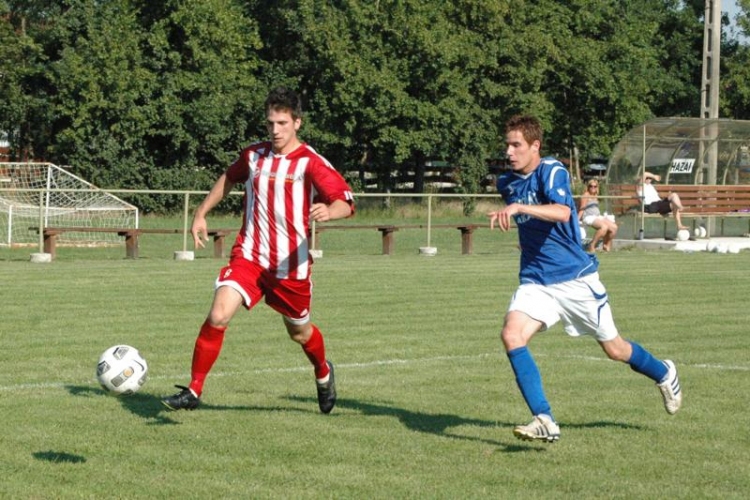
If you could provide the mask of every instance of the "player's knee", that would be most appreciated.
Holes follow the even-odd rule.
[[[602,344],[603,349],[608,358],[614,361],[626,362],[629,360],[631,353],[629,346],[627,346],[621,342],[608,342]]]
[[[209,314],[207,318],[208,323],[213,326],[218,327],[227,327],[231,319],[231,315],[226,314],[221,311],[216,311],[212,309]]]
[[[628,358],[624,356],[623,352],[618,351],[616,352],[607,352],[607,356],[613,361],[626,362],[628,361]]]
[[[521,347],[526,344],[523,336],[520,330],[509,328],[506,324],[503,328],[501,332],[501,340],[506,350],[509,351],[518,347]]]
[[[236,310],[235,308],[226,307],[226,305],[222,303],[214,303],[209,312],[207,319],[211,325],[219,327],[226,327],[230,322]]]
[[[284,322],[289,338],[295,342],[302,344],[306,343],[309,339],[312,332],[312,327],[309,322],[302,324],[297,324],[291,323],[285,320]]]

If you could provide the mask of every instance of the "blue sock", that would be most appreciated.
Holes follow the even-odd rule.
[[[632,354],[628,362],[632,370],[645,375],[658,383],[662,381],[667,374],[668,369],[664,363],[655,357],[636,342],[628,341],[632,347]]]
[[[550,406],[545,396],[542,384],[541,376],[537,366],[528,348],[525,346],[511,350],[507,354],[509,360],[516,377],[516,381],[524,399],[533,415],[546,414],[553,418]]]

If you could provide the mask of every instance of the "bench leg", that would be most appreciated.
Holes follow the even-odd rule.
[[[462,254],[468,255],[473,254],[473,236],[474,228],[470,227],[460,227],[462,242]]]
[[[52,260],[54,260],[56,255],[56,245],[58,234],[44,234],[43,240],[43,244],[44,252],[50,254]]]
[[[390,228],[380,228],[379,230],[382,235],[382,255],[392,255],[394,252],[395,246],[394,229]]]
[[[213,237],[214,258],[224,258],[224,244],[225,236],[218,234]]]
[[[125,233],[126,258],[137,259],[139,251],[138,244],[138,234],[134,233]]]

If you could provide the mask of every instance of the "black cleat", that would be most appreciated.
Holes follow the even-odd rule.
[[[194,410],[199,406],[200,400],[188,387],[177,385],[176,387],[182,390],[172,396],[166,397],[161,400],[162,404],[170,410],[174,411],[182,409],[189,410]]]
[[[333,365],[330,361],[326,361],[329,367],[329,378],[327,382],[323,384],[317,384],[317,394],[320,411],[325,414],[330,413],[335,406],[337,397],[335,384],[334,369]]]

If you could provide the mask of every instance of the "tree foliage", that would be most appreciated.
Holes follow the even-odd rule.
[[[735,20],[740,36],[746,43],[741,43],[736,39],[728,40],[725,44],[728,48],[722,55],[722,77],[720,97],[720,112],[724,116],[740,119],[750,119],[750,46],[748,42],[750,35],[750,0],[737,0],[737,4],[740,8],[740,13]]]
[[[301,91],[306,109],[302,136],[343,171],[376,171],[385,189],[393,171],[422,171],[427,160],[442,160],[459,167],[460,191],[476,193],[487,170],[486,160],[504,155],[502,135],[504,119],[515,113],[535,113],[545,125],[545,153],[565,157],[576,147],[585,157],[606,156],[625,132],[652,116],[696,116],[699,110],[704,6],[700,0],[456,0],[448,3],[425,0],[108,0],[5,0],[0,7],[0,128],[10,135],[15,152],[73,166],[74,172],[102,186],[123,188],[205,189],[245,143],[264,137],[262,103],[268,88],[283,83]],[[741,119],[750,111],[749,54],[745,45],[724,39],[724,82],[721,113]],[[750,19],[742,15],[737,24],[748,35]],[[161,199],[148,209],[164,209],[170,203]]]

